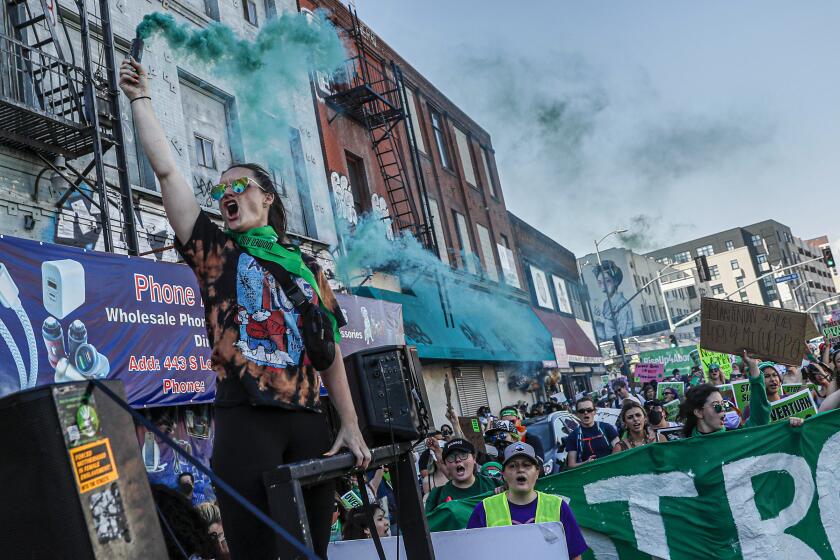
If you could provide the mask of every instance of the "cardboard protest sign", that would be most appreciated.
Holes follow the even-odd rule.
[[[744,411],[745,407],[749,404],[750,394],[750,385],[749,380],[738,380],[740,381],[735,381],[730,384],[733,388],[736,406],[741,410]]]
[[[811,393],[808,389],[804,389],[794,394],[785,397],[778,401],[771,403],[770,422],[775,422],[792,417],[797,417],[806,419],[817,414],[817,408],[812,397]]]
[[[666,418],[668,421],[675,422],[677,418],[679,412],[680,402],[676,400],[664,404],[662,408],[666,415]]]
[[[471,443],[475,448],[477,450],[484,450],[485,444],[482,431],[481,430],[481,424],[477,416],[472,416],[470,417],[459,417],[458,422],[465,439]]]
[[[637,382],[640,382],[644,383],[652,381],[661,381],[664,377],[664,371],[665,365],[662,363],[640,363],[635,366],[634,373]]]
[[[832,320],[825,325],[822,329],[822,334],[825,339],[826,344],[832,345],[840,341],[840,321]]]
[[[729,354],[708,350],[703,348],[699,348],[699,355],[703,370],[708,380],[709,376],[709,372],[711,368],[711,364],[717,364],[720,369],[723,373],[726,380],[730,379],[733,369]]]
[[[657,385],[656,399],[660,400],[664,400],[664,392],[666,388],[670,388],[676,390],[676,391],[680,400],[685,396],[685,384],[682,382],[660,382]]]
[[[701,306],[701,348],[732,354],[740,354],[745,348],[749,354],[763,359],[789,364],[799,364],[802,358],[808,325],[811,321],[807,314],[790,310],[711,298],[703,298]]]

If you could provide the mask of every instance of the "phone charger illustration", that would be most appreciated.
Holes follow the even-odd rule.
[[[83,304],[85,300],[85,278],[84,269],[81,264],[76,261],[65,259],[64,260],[46,261],[42,263],[42,281],[43,303],[46,310],[52,315],[59,319],[63,319]]]

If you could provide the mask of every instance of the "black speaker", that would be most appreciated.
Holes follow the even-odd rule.
[[[420,360],[414,361],[406,346],[387,346],[355,353],[344,360],[351,392],[362,432],[369,446],[384,445],[393,442],[418,440],[425,433],[426,413],[420,372],[415,369]]]
[[[0,556],[5,559],[49,560],[66,559],[132,559],[166,558],[167,554],[142,460],[131,416],[90,383],[78,382],[41,386],[0,398],[0,430],[5,442],[0,460]],[[108,387],[125,399],[122,382],[110,381]]]

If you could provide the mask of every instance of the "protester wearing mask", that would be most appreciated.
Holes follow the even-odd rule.
[[[654,399],[646,402],[644,405],[650,427],[655,430],[674,427],[678,426],[678,424],[667,420],[667,415],[663,407],[663,403],[658,400]]]
[[[443,460],[446,464],[450,479],[446,484],[432,489],[425,503],[425,510],[428,514],[442,503],[477,496],[491,492],[500,485],[491,477],[475,473],[476,466],[475,459],[475,447],[465,439],[459,439],[449,441],[443,451]]]
[[[576,402],[576,412],[580,425],[568,436],[566,446],[568,467],[573,468],[601,457],[610,455],[619,438],[616,428],[610,424],[595,421],[596,406],[592,399],[588,397],[583,397]]]
[[[499,460],[503,457],[504,449],[511,444],[518,440],[518,433],[513,423],[509,421],[499,420],[492,420],[485,433],[484,439],[488,447],[487,451],[488,457]]]
[[[541,471],[541,463],[532,447],[526,443],[518,442],[506,448],[504,457],[503,474],[508,490],[485,499],[477,504],[467,524],[467,529],[560,521],[563,525],[570,560],[580,560],[583,554],[588,548],[578,524],[569,506],[558,496],[535,491],[535,485]]]
[[[709,382],[713,385],[722,385],[727,383],[725,376],[720,367],[718,363],[711,363],[709,366]]]
[[[506,407],[501,410],[499,415],[501,420],[510,422],[515,426],[519,441],[527,441],[536,451],[538,457],[542,460],[544,460],[544,450],[542,444],[538,438],[527,439],[527,429],[522,423],[522,416],[517,408],[513,407]]]
[[[644,408],[639,403],[628,400],[624,404],[621,410],[620,417],[625,427],[624,435],[615,445],[613,449],[613,453],[624,451],[650,443],[667,441],[664,436],[658,435],[651,427],[648,423],[647,415]]]

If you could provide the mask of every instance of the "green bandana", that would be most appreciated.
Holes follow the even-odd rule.
[[[286,247],[278,243],[278,237],[274,229],[270,226],[262,226],[243,233],[233,231],[228,229],[226,233],[244,250],[251,256],[278,264],[291,274],[302,278],[307,282],[318,296],[319,306],[326,314],[332,325],[336,343],[340,343],[341,337],[333,311],[327,308],[323,303],[317,283],[313,273],[303,261],[299,247]]]

